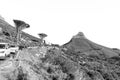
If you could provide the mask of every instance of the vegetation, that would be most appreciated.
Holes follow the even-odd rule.
[[[16,39],[17,45],[19,45],[21,37],[21,31],[26,28],[29,28],[30,27],[29,24],[28,24],[23,21],[19,20],[13,20],[15,24],[16,28]]]

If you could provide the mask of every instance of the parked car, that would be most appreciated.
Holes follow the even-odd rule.
[[[17,52],[19,48],[17,47],[11,47],[7,49],[4,53],[7,55],[11,53],[12,52],[13,53]]]
[[[5,52],[8,48],[8,45],[10,44],[4,43],[0,43],[0,55],[1,57],[5,56]]]
[[[14,53],[18,51],[19,47],[17,47],[14,45],[13,45],[6,43],[0,43],[0,56],[3,57],[10,54],[10,53]]]

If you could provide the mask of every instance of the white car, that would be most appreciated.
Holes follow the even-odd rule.
[[[10,45],[7,43],[0,43],[0,57],[3,57],[11,53],[11,52],[16,53],[14,52],[18,51],[19,48],[14,46],[15,45]]]
[[[0,56],[2,56],[0,57],[5,56],[5,52],[7,49],[8,48],[8,44],[6,43],[0,43]]]
[[[10,54],[12,51],[14,53],[18,51],[19,48],[17,47],[10,47],[12,48],[8,48],[5,52],[6,55]]]

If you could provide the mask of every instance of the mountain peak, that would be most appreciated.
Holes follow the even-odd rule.
[[[75,38],[85,38],[85,36],[83,32],[78,32],[78,34],[72,37]]]

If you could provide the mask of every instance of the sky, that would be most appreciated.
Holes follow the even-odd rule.
[[[101,45],[113,48],[120,48],[120,23],[120,1],[118,0],[0,0],[0,15],[9,23],[14,26],[13,21],[13,19],[16,19],[25,21],[25,22],[30,24],[31,27],[28,29],[23,30],[28,33],[37,37],[38,37],[37,33],[45,33],[49,36],[46,39],[48,42],[62,45],[63,44],[67,43],[71,38],[79,32],[83,32],[86,37],[90,40]]]

